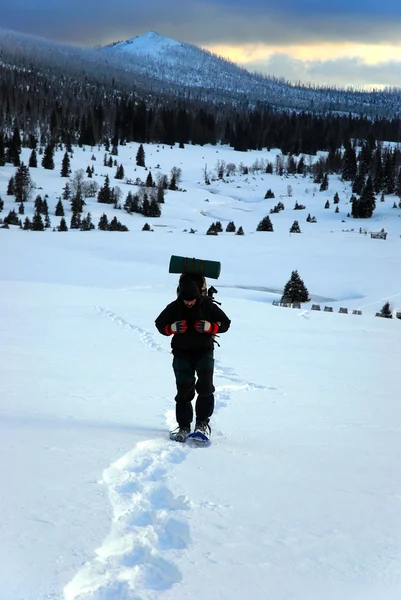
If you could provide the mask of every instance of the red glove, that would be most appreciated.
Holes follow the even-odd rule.
[[[216,323],[212,323],[206,320],[197,320],[199,321],[195,321],[195,329],[200,333],[205,333],[214,335],[218,333],[219,329],[219,325]]]
[[[170,325],[166,325],[165,327],[165,331],[167,335],[178,334],[182,334],[186,332],[188,327],[187,321],[183,320],[182,320],[174,322]]]

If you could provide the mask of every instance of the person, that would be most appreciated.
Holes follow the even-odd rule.
[[[193,409],[192,402],[197,392],[197,397],[195,405],[195,415],[196,419],[194,431],[210,436],[211,430],[209,422],[214,410],[214,393],[215,389],[213,381],[214,369],[214,336],[219,333],[224,333],[229,329],[231,321],[210,296],[202,296],[200,285],[190,276],[181,276],[178,289],[177,299],[167,305],[154,322],[161,335],[172,336],[171,346],[173,357],[173,367],[176,385],[176,418],[178,426],[172,434],[174,440],[184,442],[191,431],[191,424],[193,420]]]

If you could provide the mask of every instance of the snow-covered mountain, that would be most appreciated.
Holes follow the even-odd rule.
[[[174,86],[182,93],[190,95],[196,90],[197,97],[218,101],[227,100],[248,102],[252,105],[261,102],[267,102],[278,108],[288,108],[319,111],[354,112],[374,115],[381,113],[399,114],[401,104],[401,92],[354,92],[338,89],[293,85],[275,78],[252,73],[230,61],[198,47],[171,39],[154,32],[148,32],[147,34],[107,46],[102,51],[125,66],[136,73],[154,80],[163,81],[165,86]]]
[[[83,81],[114,82],[117,89],[128,89],[144,97],[152,93],[163,94],[165,98],[177,97],[216,103],[229,103],[247,109],[261,103],[266,103],[279,110],[289,109],[328,113],[334,112],[362,114],[373,117],[377,115],[391,118],[401,112],[401,91],[385,92],[354,92],[347,90],[294,85],[274,78],[252,73],[228,60],[193,45],[176,41],[153,32],[101,48],[88,48],[56,43],[46,39],[0,28],[0,68],[24,69],[52,76],[54,86],[66,77],[70,77],[70,85],[74,85],[74,78],[81,86]]]

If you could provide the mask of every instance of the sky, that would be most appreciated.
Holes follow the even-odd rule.
[[[369,221],[348,219],[351,184],[332,174],[328,190],[320,193],[309,177],[267,175],[262,168],[251,175],[238,172],[218,181],[217,163],[249,166],[275,160],[277,149],[239,153],[227,146],[158,147],[144,144],[146,167],[136,167],[137,142],[119,146],[118,160],[129,179],[145,179],[150,171],[169,174],[173,165],[181,165],[183,191],[167,191],[160,218],[148,220],[153,231],[142,231],[145,218],[87,198],[85,208],[96,225],[102,212],[128,225],[129,232],[24,231],[15,226],[0,230],[2,265],[0,274],[0,600],[173,600],[201,596],[213,600],[379,600],[399,600],[401,591],[400,430],[401,320],[374,317],[386,301],[401,312],[400,208],[392,208],[396,196],[386,196]],[[221,261],[219,280],[207,280],[219,290],[216,298],[233,323],[215,349],[216,408],[211,421],[211,447],[198,449],[170,441],[167,433],[174,427],[174,381],[169,337],[160,335],[153,324],[158,314],[175,298],[178,275],[167,272],[171,254]],[[59,225],[54,209],[67,180],[59,176],[64,149],[55,150],[55,169],[30,168],[31,178],[47,199],[52,227]],[[95,165],[94,181],[101,185],[111,168],[104,166],[104,148],[73,147],[72,172]],[[275,306],[293,269],[298,270],[312,298],[299,309]],[[14,197],[6,194],[7,182],[16,169],[8,163],[0,168],[0,194],[5,204],[1,217],[16,207]],[[257,224],[280,198],[286,208],[271,217],[275,232],[255,232]],[[388,231],[386,242],[360,233],[358,228]],[[206,229],[218,219],[224,228],[218,236],[205,236]],[[244,228],[244,237],[224,231],[229,221]],[[339,192],[339,213],[324,204]],[[33,218],[35,191],[25,206],[25,215]],[[302,234],[287,234],[295,217],[300,221]],[[117,181],[124,197],[135,188],[124,181]],[[202,175],[205,162],[210,170],[211,185],[206,185]],[[68,225],[71,218],[70,203],[63,201]],[[304,220],[308,211],[318,219],[313,225]],[[267,188],[272,189],[277,199],[263,199]],[[27,163],[31,149],[23,148],[21,159]],[[307,207],[294,213],[295,200]]]
[[[401,3],[397,0],[338,0],[332,3],[321,0],[273,0],[173,0],[166,5],[165,0],[114,0],[57,0],[0,0],[0,23],[2,27],[78,45],[101,45],[124,40],[153,31],[171,38],[200,46],[227,58],[250,70],[281,77],[286,80],[344,87],[380,88],[401,86]]]

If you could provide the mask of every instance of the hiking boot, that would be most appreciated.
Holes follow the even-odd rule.
[[[195,426],[194,433],[201,433],[207,437],[209,437],[211,433],[211,429],[208,422],[206,421],[197,421]]]
[[[175,430],[171,432],[170,437],[174,440],[178,442],[185,442],[190,432],[190,427],[188,426],[178,426]]]

